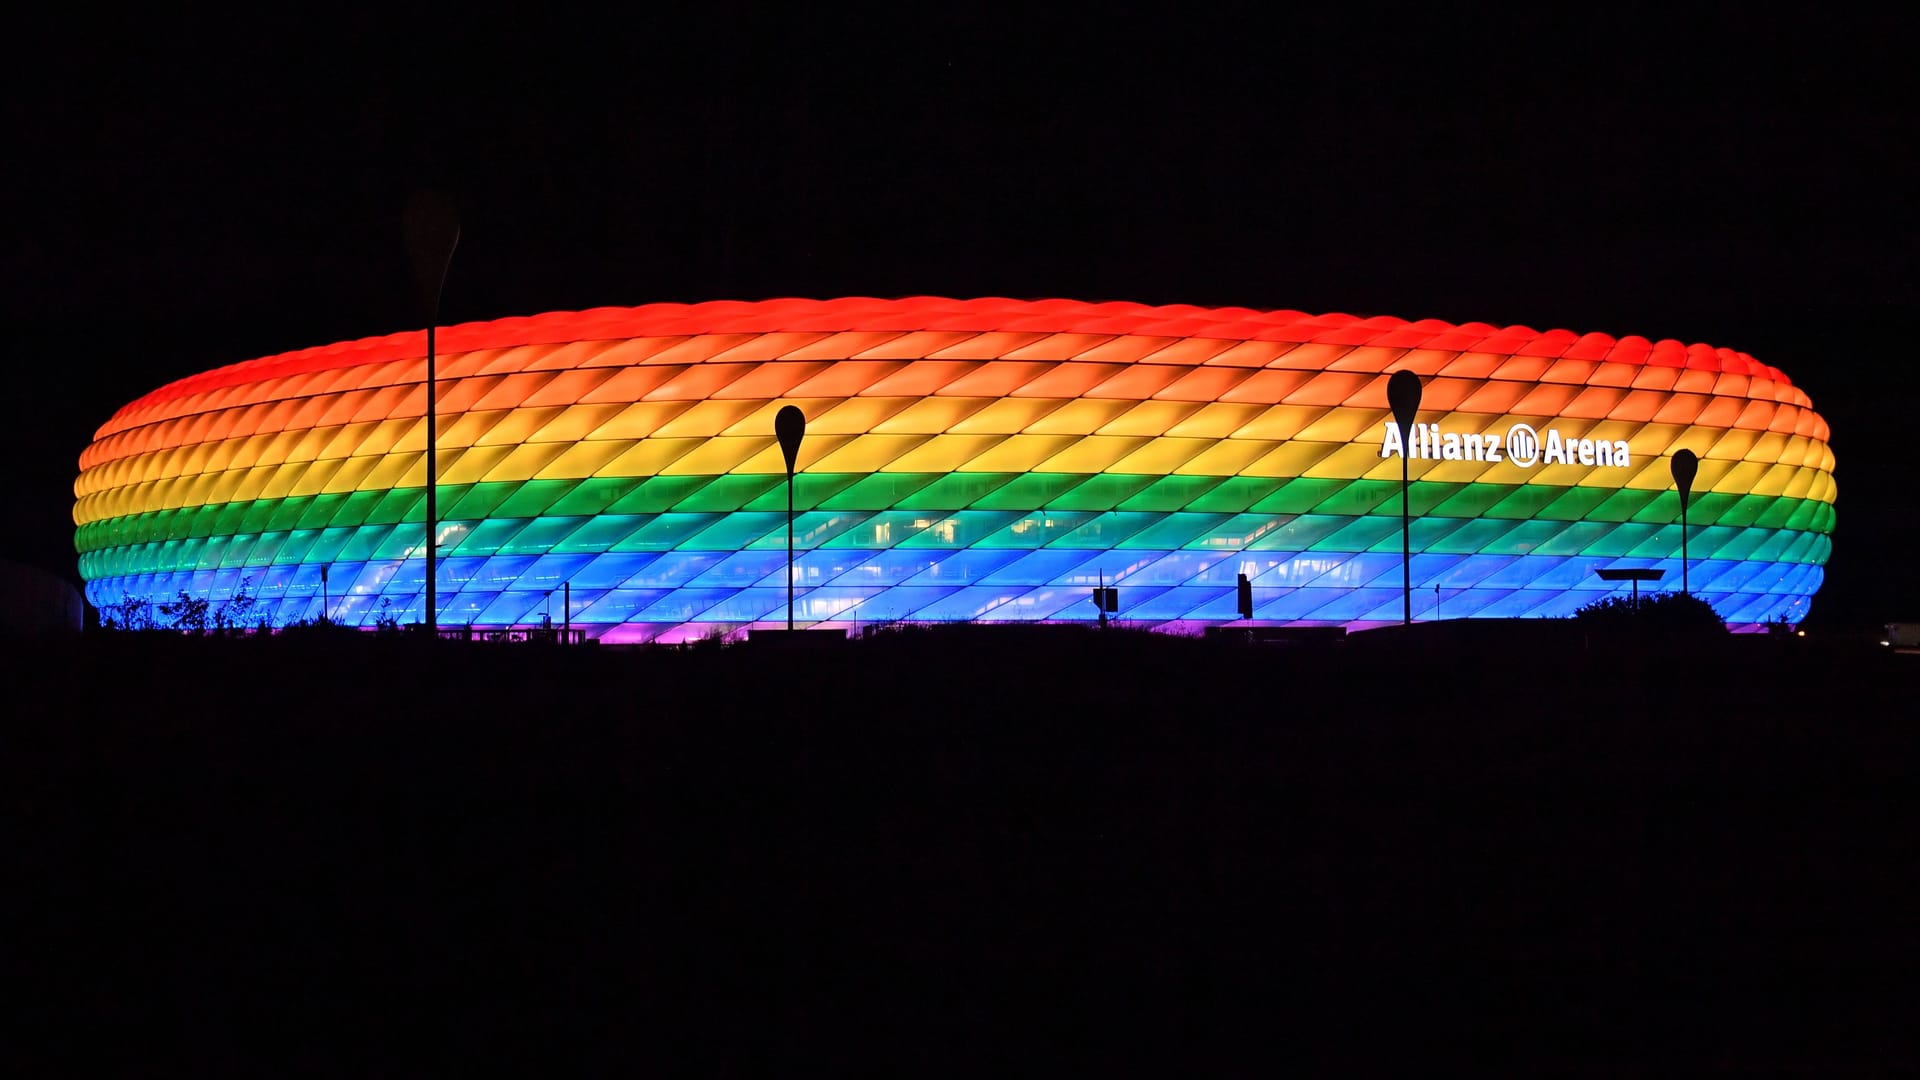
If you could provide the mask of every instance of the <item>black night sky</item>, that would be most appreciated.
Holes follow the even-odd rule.
[[[1863,626],[1920,612],[1909,416],[1914,400],[1916,122],[1910,17],[1840,18],[1820,9],[1782,16],[1731,3],[1687,17],[1609,7],[1581,14],[1289,10],[1285,6],[1064,13],[945,8],[880,17],[716,1],[618,18],[416,22],[346,14],[195,25],[162,15],[17,26],[7,45],[4,271],[9,379],[3,555],[75,576],[69,516],[76,456],[114,408],[166,381],[231,361],[415,326],[399,222],[408,191],[434,185],[454,196],[465,223],[443,302],[446,322],[655,301],[847,295],[1054,296],[1381,314],[1663,337],[1737,348],[1786,371],[1832,425],[1840,492],[1835,550],[1815,625]]]

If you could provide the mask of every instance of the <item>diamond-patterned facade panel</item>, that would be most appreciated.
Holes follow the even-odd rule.
[[[1679,505],[1666,462],[1681,447],[1700,455],[1687,545],[1691,586],[1734,625],[1804,617],[1829,553],[1835,492],[1827,426],[1783,373],[1730,350],[1630,337],[1283,311],[926,298],[647,305],[467,324],[439,332],[439,621],[487,628],[567,621],[604,641],[680,641],[787,619],[786,480],[772,416],[789,403],[809,417],[794,492],[795,620],[821,626],[944,620],[1096,620],[1092,586],[1119,587],[1122,621],[1177,630],[1234,620],[1236,576],[1250,576],[1259,622],[1362,625],[1400,619],[1400,454],[1411,469],[1416,617],[1558,616],[1624,587],[1598,581],[1599,567],[1650,567],[1681,578]],[[95,606],[195,593],[219,604],[245,589],[266,620],[419,621],[425,600],[425,333],[411,333],[336,344],[223,367],[161,388],[118,411],[81,456],[75,515],[82,573]],[[1405,368],[1423,376],[1421,423],[1403,449],[1386,405],[1387,374]]]

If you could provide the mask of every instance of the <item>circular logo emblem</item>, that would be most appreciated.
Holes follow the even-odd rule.
[[[1509,460],[1514,464],[1523,468],[1533,466],[1537,459],[1540,447],[1537,432],[1530,426],[1523,423],[1513,425],[1507,434],[1506,447]]]

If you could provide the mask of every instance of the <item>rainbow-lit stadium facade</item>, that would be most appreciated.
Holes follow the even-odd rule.
[[[851,298],[649,305],[466,324],[439,331],[440,624],[494,629],[566,621],[605,642],[674,642],[780,624],[787,618],[786,474],[772,418],[787,403],[808,417],[796,488],[796,615],[800,625],[838,627],[928,621],[1095,620],[1094,585],[1118,586],[1120,623],[1178,630],[1236,621],[1236,575],[1252,578],[1258,623],[1364,625],[1401,619],[1400,456],[1386,401],[1387,373],[1405,368],[1422,376],[1424,395],[1411,457],[1414,617],[1560,616],[1626,586],[1597,580],[1599,567],[1661,567],[1678,587],[1682,531],[1668,456],[1684,446],[1701,457],[1690,514],[1690,585],[1736,627],[1804,617],[1829,553],[1835,491],[1827,425],[1782,373],[1730,349],[1516,327],[1113,302]],[[221,604],[243,586],[276,625],[326,615],[349,624],[421,620],[425,600],[425,333],[417,332],[336,344],[222,367],[163,387],[116,412],[82,456],[75,519],[88,600],[104,609],[130,596],[166,600],[183,590]]]

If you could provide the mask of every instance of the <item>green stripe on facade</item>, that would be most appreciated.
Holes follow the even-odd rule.
[[[877,474],[803,474],[795,479],[796,510],[940,513],[961,511],[1174,513],[1399,517],[1399,485],[1390,481],[1118,474],[881,473]],[[740,474],[440,486],[441,517],[446,521],[675,514],[783,513],[786,505],[783,476]],[[76,545],[82,553],[177,540],[423,521],[424,489],[413,488],[249,501],[160,511],[90,522],[76,530]],[[1678,520],[1678,493],[1594,488],[1414,482],[1411,513],[1420,518],[1669,523]],[[1829,533],[1835,520],[1831,503],[1801,498],[1709,493],[1695,496],[1689,519],[1700,526],[1721,525]]]

